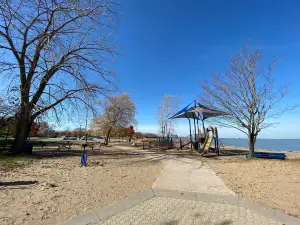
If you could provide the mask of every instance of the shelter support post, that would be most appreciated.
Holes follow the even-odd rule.
[[[188,118],[189,123],[190,137],[191,151],[192,149],[193,146],[192,145],[192,138],[191,125],[190,119]]]
[[[199,120],[197,120],[197,128],[198,136],[198,140],[200,138],[199,127]]]
[[[204,136],[205,140],[206,138],[206,133],[205,129],[204,120],[202,118],[202,125]]]
[[[194,117],[193,121],[194,119],[194,139],[195,137],[194,141],[197,142],[197,132],[196,128],[197,130],[196,126],[196,122]]]

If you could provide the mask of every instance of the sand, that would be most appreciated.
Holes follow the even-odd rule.
[[[151,187],[163,167],[163,163],[159,161],[152,161],[142,156],[136,155],[129,151],[112,148],[105,148],[99,152],[95,150],[95,155],[88,157],[89,167],[79,167],[80,156],[56,157],[39,159],[24,167],[0,171],[1,182],[16,181],[34,181],[38,183],[26,185],[16,185],[0,186],[0,224],[42,224],[51,225],[81,214],[94,208],[103,206],[117,200]],[[166,154],[172,154],[182,157],[197,159],[202,161],[213,169],[228,187],[244,198],[257,202],[267,207],[281,210],[290,215],[300,217],[300,152],[287,152],[288,159],[284,160],[276,160],[260,159],[246,160],[244,156],[217,156],[211,153],[211,157],[200,157],[196,152],[172,150],[162,152]],[[233,148],[231,152],[239,152],[246,149]]]
[[[204,157],[203,159],[207,165],[209,165],[225,183],[225,184],[239,195],[245,198],[259,203],[267,207],[270,207],[275,209],[279,209],[290,215],[300,217],[300,152],[287,152],[288,159],[284,160],[256,159],[246,160],[244,156],[231,156],[209,157]]]
[[[1,176],[1,182],[18,181],[35,181],[38,183],[26,185],[16,185],[0,186],[0,196],[1,200],[0,207],[0,224],[6,225],[11,224],[44,224],[49,225],[64,221],[70,218],[88,211],[96,207],[101,207],[114,201],[136,193],[151,187],[159,174],[163,166],[161,162],[155,162],[138,155],[127,154],[123,151],[107,148],[99,155],[88,156],[89,167],[80,167],[80,156],[46,158],[37,160],[27,166],[10,170],[0,170]]]

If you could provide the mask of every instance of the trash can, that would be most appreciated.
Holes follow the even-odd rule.
[[[86,153],[82,153],[81,158],[81,166],[87,166],[87,154]]]
[[[33,144],[29,141],[27,140],[25,143],[25,147],[24,145],[25,151],[24,150],[25,154],[30,154],[31,156],[33,148]]]

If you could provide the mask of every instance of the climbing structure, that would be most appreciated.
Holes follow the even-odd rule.
[[[194,100],[188,105],[178,112],[169,118],[170,119],[186,118],[189,122],[189,126],[190,140],[186,145],[190,144],[192,150],[192,148],[193,148],[199,152],[200,151],[205,147],[205,142],[209,141],[207,134],[208,133],[205,127],[204,121],[209,118],[211,117],[224,116],[228,115],[227,113],[220,111],[211,109],[208,107],[201,104]],[[202,124],[202,128],[203,132],[201,134],[201,129],[199,126],[199,122],[200,120]],[[214,133],[216,134],[215,136],[217,137],[217,129],[213,128],[214,129],[215,129]],[[192,125],[194,128],[194,132],[192,135]],[[212,139],[217,140],[219,139],[212,136]],[[217,147],[218,145],[218,141],[217,142]],[[193,125],[191,124],[193,121]]]

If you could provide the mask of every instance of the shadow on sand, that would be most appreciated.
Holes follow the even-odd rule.
[[[0,186],[15,186],[26,185],[30,185],[38,183],[38,181],[10,181],[6,182],[0,182]]]

